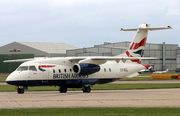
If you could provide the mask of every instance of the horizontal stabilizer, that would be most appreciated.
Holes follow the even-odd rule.
[[[121,28],[121,31],[137,31],[138,29],[141,30],[151,30],[149,31],[159,30],[168,29],[172,29],[172,27],[168,26],[166,27],[156,27],[152,28],[148,27],[142,28],[137,28],[125,29]]]

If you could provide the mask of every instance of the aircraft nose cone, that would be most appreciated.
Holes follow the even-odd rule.
[[[10,81],[6,81],[7,84],[10,84]]]
[[[13,77],[13,73],[12,73],[7,77],[6,82],[7,84],[14,85],[14,84],[13,80],[12,80],[14,76]]]
[[[6,82],[7,84],[11,84],[11,82],[7,76]]]

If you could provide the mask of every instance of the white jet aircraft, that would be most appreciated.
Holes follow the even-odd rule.
[[[165,71],[158,71],[152,72],[155,74],[161,74],[166,73],[170,70],[166,69]]]
[[[122,54],[112,57],[101,56],[97,57],[65,57],[57,58],[29,59],[7,60],[3,62],[24,62],[13,72],[6,78],[6,83],[17,86],[17,92],[20,94],[24,93],[24,89],[26,89],[30,86],[59,86],[59,91],[62,93],[66,93],[68,88],[82,88],[83,92],[89,93],[92,89],[90,87],[96,84],[102,84],[112,82],[121,79],[125,77],[133,77],[138,75],[138,71],[149,67],[150,65],[141,64],[141,59],[158,59],[156,58],[150,58],[142,57],[144,52],[144,48],[145,46],[148,33],[148,30],[173,29],[169,26],[163,27],[150,28],[150,24],[141,24],[138,28],[126,29],[121,28],[122,31],[137,31],[128,49]]]
[[[149,72],[153,69],[152,68],[151,66],[149,67],[138,72],[138,73],[142,73]]]

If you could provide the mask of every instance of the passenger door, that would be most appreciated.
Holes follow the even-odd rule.
[[[48,82],[49,76],[49,72],[47,64],[43,64],[39,66],[39,68],[42,72],[42,82],[44,83]]]

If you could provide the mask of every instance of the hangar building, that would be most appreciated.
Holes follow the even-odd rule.
[[[62,57],[66,56],[66,50],[77,49],[79,48],[65,43],[58,43],[42,42],[12,42],[12,43],[5,45],[1,47],[0,48],[0,54],[34,54],[34,57]]]
[[[58,43],[40,42],[13,42],[11,43],[10,43],[1,47],[0,48],[0,73],[10,73],[16,69],[21,63],[3,63],[4,60],[21,59],[29,58],[40,57],[65,57],[66,55],[66,50],[77,49],[79,48],[65,43]]]
[[[178,49],[178,44],[169,44],[161,43],[163,44],[151,43],[146,43],[146,44],[143,57],[157,57],[160,59],[148,60],[142,60],[142,63],[145,64],[150,64],[153,68],[155,70],[164,70],[168,68],[170,70],[175,70],[180,69],[180,49]],[[130,43],[131,42],[125,42],[111,43],[105,42],[104,44],[100,45],[94,45],[94,47],[86,48],[71,50],[67,50],[66,54],[68,55],[66,56],[115,56],[124,52],[129,47]]]
[[[13,42],[11,43],[0,47],[0,64],[3,68],[2,70],[0,67],[0,73],[4,72],[2,73],[12,72],[12,70],[15,70],[20,63],[16,65],[14,64],[2,63],[3,60],[20,59],[26,58],[41,57],[56,57],[75,56],[115,56],[124,52],[129,46],[130,42],[125,42],[111,43],[105,42],[104,44],[100,45],[94,45],[94,47],[85,48],[81,48],[75,47],[74,46],[63,43],[57,43],[37,42]],[[170,70],[180,70],[180,48],[178,48],[178,44],[169,44],[161,43],[163,44],[151,43],[147,43],[145,47],[144,56],[142,57],[159,57],[159,59],[149,60],[142,60],[143,65],[144,64],[150,64],[153,68],[155,70],[164,70],[168,68]],[[15,67],[13,68],[9,68],[13,66]]]

